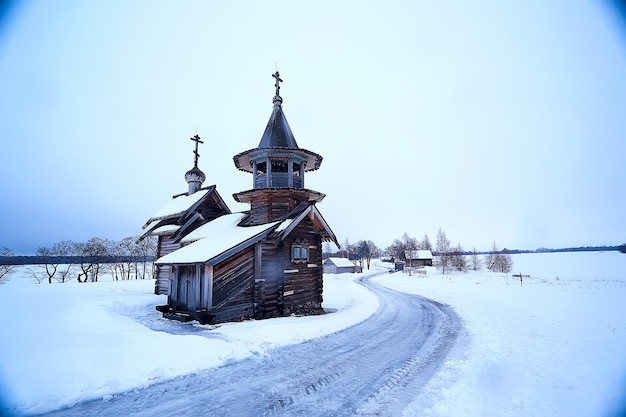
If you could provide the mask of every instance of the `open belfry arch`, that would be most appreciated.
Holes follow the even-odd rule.
[[[322,242],[333,242],[339,247],[336,237],[316,206],[326,195],[305,188],[305,174],[321,167],[321,155],[299,147],[283,112],[280,91],[280,74],[276,71],[272,113],[258,146],[233,156],[236,168],[252,174],[252,188],[232,195],[236,201],[249,204],[249,211],[232,213],[214,186],[201,187],[207,176],[198,168],[198,145],[203,143],[198,134],[190,139],[195,142],[194,167],[185,174],[189,191],[175,196],[146,222],[142,239],[152,234],[158,237],[156,294],[168,294],[168,305],[156,307],[166,317],[185,321],[194,319],[204,323],[214,323],[252,318],[265,318],[297,314],[322,314],[323,289]]]

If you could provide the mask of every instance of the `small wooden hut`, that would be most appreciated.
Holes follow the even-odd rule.
[[[405,253],[406,262],[406,266],[410,267],[431,266],[433,265],[433,256],[430,250],[406,250]]]
[[[324,272],[333,274],[361,272],[360,266],[354,264],[353,262],[346,258],[341,258],[331,257],[324,260]]]

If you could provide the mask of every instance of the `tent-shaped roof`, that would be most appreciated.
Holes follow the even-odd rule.
[[[258,147],[238,154],[234,156],[234,161],[237,169],[248,172],[253,172],[251,160],[269,155],[279,156],[296,155],[305,162],[305,171],[317,170],[321,164],[322,160],[322,156],[308,150],[299,148],[282,109],[282,98],[279,94],[278,80],[276,87],[276,94],[273,99],[273,109],[269,120]],[[274,76],[278,79],[278,71]]]
[[[277,148],[298,149],[298,145],[287,121],[281,106],[279,105],[274,105],[273,110],[261,140],[257,148]]]

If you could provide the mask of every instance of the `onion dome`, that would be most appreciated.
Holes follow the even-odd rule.
[[[192,194],[199,190],[206,179],[206,175],[198,168],[198,158],[199,160],[198,145],[199,143],[203,143],[198,135],[196,135],[190,139],[195,142],[194,159],[194,167],[185,173],[185,179],[189,186],[188,196]]]

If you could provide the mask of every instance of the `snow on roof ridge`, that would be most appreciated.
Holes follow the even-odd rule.
[[[169,218],[174,217],[183,213],[196,203],[202,198],[206,196],[208,192],[212,191],[212,189],[205,189],[207,190],[202,190],[190,195],[183,194],[173,198],[167,203],[159,209],[156,213],[151,216],[144,227],[155,221],[162,220]]]
[[[405,254],[405,257],[413,259],[431,259],[433,256],[431,251],[429,250],[407,250]]]
[[[353,264],[348,258],[346,258],[329,257],[328,259],[334,264],[339,267],[352,266],[354,266],[354,262]]]

